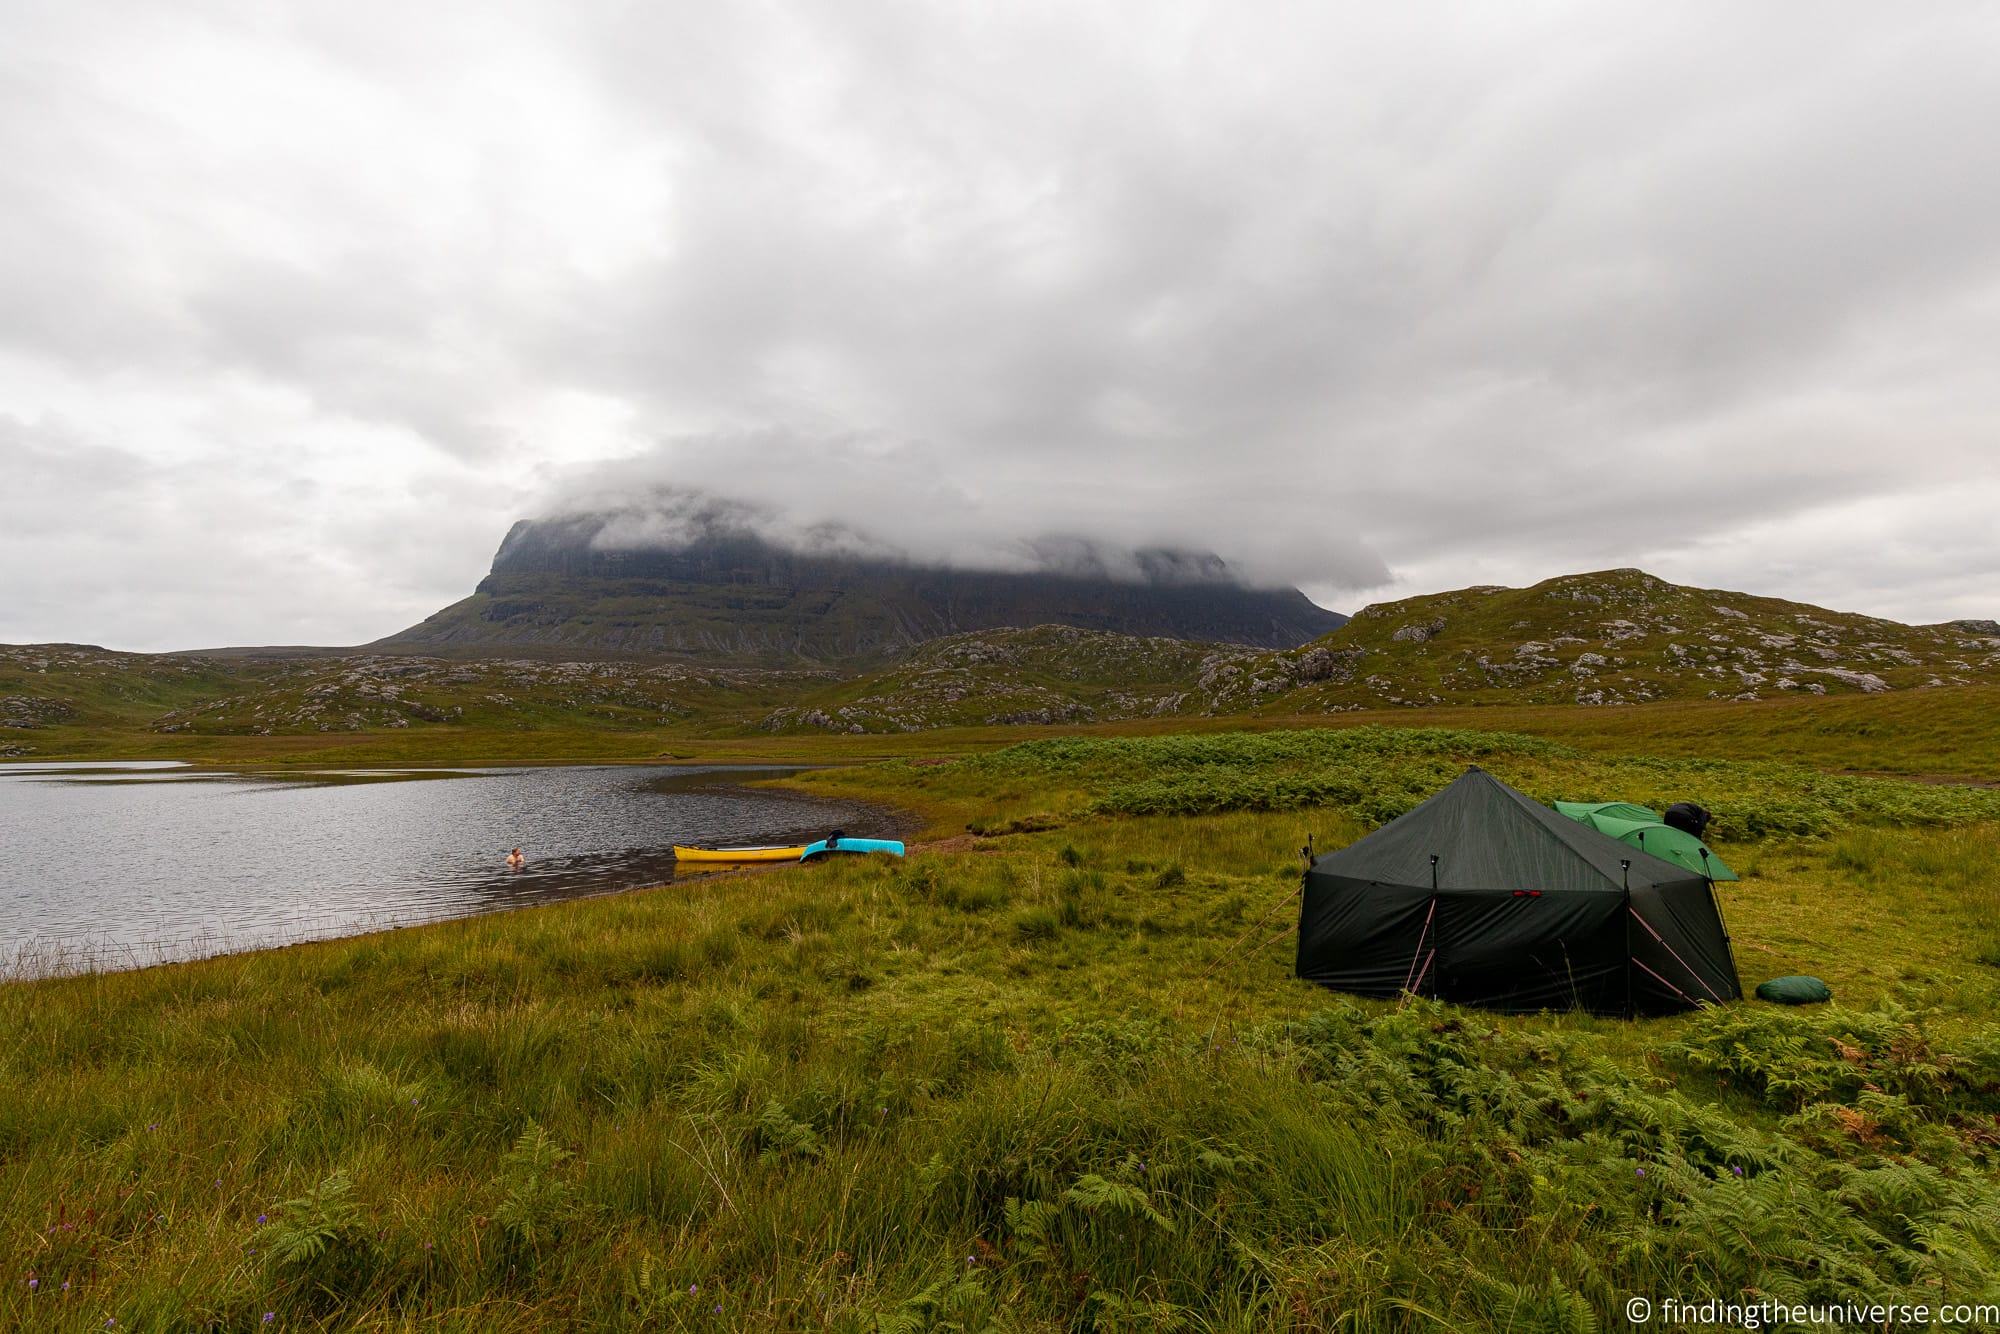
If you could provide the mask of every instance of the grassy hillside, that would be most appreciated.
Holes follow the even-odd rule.
[[[1247,705],[1286,713],[1338,708],[1507,702],[1612,705],[1667,699],[1758,699],[1790,694],[1880,693],[1900,689],[2000,682],[2000,639],[1952,626],[1919,627],[1740,593],[1672,585],[1635,569],[1554,578],[1526,589],[1475,588],[1370,606],[1340,630],[1295,653],[1275,655],[1259,676],[1287,675],[1291,687],[1260,701],[1254,688],[1217,701],[1220,709]]]
[[[1488,733],[1362,729],[1040,741],[943,764],[900,763],[814,775],[811,784],[919,805],[937,825],[1019,829],[912,856],[681,883],[660,891],[139,973],[0,986],[0,1325],[42,1328],[313,1328],[1582,1330],[1615,1327],[1627,1297],[2000,1301],[2000,1049],[1990,1017],[2000,999],[2000,792],[1824,776],[1782,765],[1592,758],[1543,739]],[[1806,970],[1833,981],[1841,1004],[1804,1014],[1751,1003],[1636,1025],[1572,1015],[1500,1019],[1430,1004],[1352,1003],[1289,978],[1298,842],[1348,840],[1472,758],[1543,795],[1697,796],[1723,815],[1723,851],[1745,876],[1724,894],[1745,982]]]
[[[158,738],[304,738],[442,731],[456,739],[483,733],[627,733],[675,727],[740,726],[829,677],[804,671],[716,667],[640,661],[455,660],[360,654],[331,657],[218,657],[122,654],[83,646],[0,646],[0,754],[35,756],[88,754],[121,748],[132,755],[156,753]]]
[[[385,730],[427,725],[534,730],[554,725],[612,730],[654,729],[743,710],[816,680],[808,674],[637,662],[448,661],[362,654],[341,659],[275,663],[262,666],[242,690],[162,715],[151,723],[155,731],[267,735]]]
[[[66,646],[0,647],[0,758],[178,758],[221,763],[490,763],[583,760],[814,758],[838,761],[980,749],[1057,730],[1108,734],[1379,719],[1506,728],[1566,739],[1593,750],[1798,759],[1819,767],[2000,780],[2000,731],[1990,724],[2000,692],[2000,641],[1977,623],[1917,628],[1744,595],[1671,586],[1632,570],[1554,580],[1527,590],[1475,589],[1371,607],[1340,631],[1302,650],[1282,653],[1056,626],[985,631],[939,639],[858,675],[833,671],[690,665],[684,662],[443,659],[399,655],[163,657]]]
[[[36,742],[88,731],[142,730],[167,712],[196,705],[238,685],[241,676],[214,662],[157,655],[125,654],[79,645],[0,645],[0,758],[24,756],[51,748]]]
[[[657,756],[677,741],[773,734],[893,734],[945,728],[1070,725],[1223,717],[1300,717],[1363,710],[1830,698],[2000,685],[2000,639],[1963,626],[1913,627],[1767,599],[1669,585],[1633,570],[1553,580],[1526,590],[1472,589],[1369,607],[1334,634],[1296,651],[1278,652],[1054,625],[981,631],[931,640],[884,664],[839,670],[708,665],[662,660],[459,659],[355,653],[334,657],[144,656],[71,646],[0,647],[0,756],[109,754],[291,754],[353,744],[385,754],[502,758],[520,732],[522,756]],[[175,750],[157,743],[168,736],[326,738],[325,742]],[[398,731],[415,735],[392,742],[354,740]]]
[[[2000,682],[2000,638],[1956,625],[1916,627],[1777,600],[1672,585],[1634,570],[1565,577],[1525,589],[1477,588],[1370,606],[1340,629],[1301,649],[1274,653],[1047,627],[959,635],[923,646],[881,669],[818,691],[768,716],[763,725],[778,731],[890,732],[1009,723],[1104,722],[1171,716],[1296,716],[1364,709],[1542,705],[1592,705],[1866,695]]]
[[[1784,760],[1829,771],[1904,774],[2000,783],[2000,731],[1991,724],[2000,708],[2000,685],[1874,694],[1799,696],[1761,701],[1670,701],[1632,707],[1470,706],[1351,711],[1325,715],[1156,716],[1098,723],[980,725],[859,735],[812,726],[777,734],[740,720],[768,716],[768,704],[752,705],[730,722],[692,721],[667,727],[607,728],[558,713],[527,727],[509,714],[487,726],[456,722],[381,729],[280,734],[156,731],[146,721],[157,699],[124,724],[69,722],[0,732],[0,746],[29,752],[25,758],[177,759],[210,764],[301,766],[652,761],[853,763],[892,757],[942,757],[981,752],[1022,740],[1058,736],[1134,736],[1302,726],[1355,727],[1383,724],[1497,729],[1548,737],[1590,753]]]
[[[771,731],[903,732],[942,727],[1065,723],[1167,716],[1204,711],[1213,701],[1206,685],[1217,672],[1264,657],[1257,649],[1163,638],[1144,638],[1047,624],[1027,629],[992,630],[947,637],[917,647],[883,670],[813,692],[797,704],[773,712],[761,725]]]

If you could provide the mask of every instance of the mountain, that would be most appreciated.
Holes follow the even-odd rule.
[[[1001,626],[933,638],[876,661],[757,663],[577,652],[551,640],[544,652],[419,653],[366,651],[140,655],[77,645],[0,646],[0,758],[64,752],[111,737],[161,734],[283,736],[472,729],[488,733],[692,729],[711,734],[917,731],[946,726],[1071,723],[1194,716],[1280,716],[1431,705],[1615,705],[1655,700],[1758,699],[2000,685],[2000,638],[1985,621],[1919,627],[1743,593],[1678,586],[1633,569],[1554,578],[1526,589],[1477,587],[1374,605],[1322,638],[1284,651],[1067,625]],[[504,578],[639,585],[660,576],[515,570]]]
[[[673,541],[632,541],[609,514],[515,523],[474,594],[369,649],[454,655],[694,655],[740,659],[833,661],[885,656],[943,636],[990,628],[1060,625],[1138,636],[1290,648],[1342,625],[1345,618],[1315,605],[1295,589],[1249,588],[1213,554],[1149,548],[1125,553],[1082,541],[1043,544],[1025,551],[1034,569],[974,570],[910,562],[846,541],[792,550],[752,531],[712,525]]]

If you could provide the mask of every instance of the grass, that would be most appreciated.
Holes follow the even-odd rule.
[[[719,724],[608,728],[560,718],[537,725],[438,725],[392,730],[279,735],[161,734],[136,722],[56,725],[21,733],[37,748],[27,759],[178,759],[200,764],[301,766],[506,764],[594,762],[791,762],[851,765],[889,758],[937,758],[994,750],[1022,741],[1064,736],[1133,737],[1297,728],[1442,727],[1521,733],[1553,740],[1585,753],[1701,759],[1772,760],[1838,773],[1875,773],[1991,783],[2000,780],[2000,686],[1973,686],[1886,694],[1788,698],[1762,701],[1674,701],[1622,707],[1504,706],[1379,710],[1323,715],[1152,719],[1090,725],[957,727],[909,733],[849,736],[812,732],[780,736]]]
[[[1852,823],[1937,826],[2000,819],[2000,789],[1833,774],[1788,763],[1596,755],[1528,734],[1442,728],[1388,728],[1373,726],[1145,736],[1049,738],[950,761],[914,760],[863,769],[829,769],[799,780],[824,791],[898,801],[928,813],[933,832],[1012,832],[1037,828],[1087,815],[1188,815],[1227,810],[1298,810],[1334,806],[1373,824],[1407,810],[1474,761],[1543,800],[1621,799],[1659,806],[1690,798],[1719,812],[1716,836],[1829,835]]]
[[[1294,712],[1313,706],[1405,704],[1627,704],[1668,699],[1698,701],[1994,683],[2000,646],[1951,626],[1914,626],[1738,592],[1676,586],[1631,568],[1557,577],[1527,588],[1471,588],[1370,606],[1304,652],[1322,651],[1317,669],[1267,707]],[[1275,656],[1262,671],[1267,677],[1290,661],[1303,666],[1297,653]]]
[[[1588,1329],[1608,1326],[1627,1295],[1993,1301],[2000,1267],[2000,1049],[1990,1017],[2000,996],[2000,840],[1989,792],[1847,778],[1784,765],[1624,760],[1537,738],[1478,732],[1365,730],[1050,740],[943,764],[890,763],[809,776],[811,784],[920,807],[936,827],[994,829],[912,857],[710,878],[630,895],[187,965],[0,986],[0,1324],[42,1328],[792,1329]],[[1755,1004],[1636,1025],[1567,1014],[1499,1018],[1427,1004],[1351,1003],[1289,977],[1299,843],[1348,841],[1469,757],[1541,791],[1648,797],[1688,789],[1725,817],[1724,851],[1745,878],[1723,890],[1745,983],[1800,970],[1831,981],[1839,1004],[1805,1015]]]

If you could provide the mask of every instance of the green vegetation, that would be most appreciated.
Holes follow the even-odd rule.
[[[357,654],[338,657],[199,657],[117,654],[91,647],[0,645],[0,755],[35,758],[116,755],[134,758],[220,754],[241,761],[325,751],[359,743],[459,761],[497,751],[511,758],[582,758],[621,753],[656,754],[665,731],[737,730],[777,702],[826,681],[823,673],[653,661],[571,662],[522,660],[473,661]]]
[[[850,735],[815,728],[778,735],[757,725],[780,695],[751,675],[738,696],[721,687],[695,701],[668,688],[644,706],[620,707],[524,678],[484,692],[511,694],[508,707],[430,686],[403,693],[450,720],[436,723],[404,712],[407,725],[348,731],[345,718],[302,732],[156,730],[164,714],[246,694],[274,665],[105,653],[101,650],[0,649],[0,705],[34,713],[31,727],[0,723],[0,753],[31,759],[180,759],[206,764],[324,766],[659,761],[800,761],[842,764],[899,756],[918,758],[978,753],[1028,738],[1205,734],[1224,730],[1433,725],[1532,734],[1592,753],[1777,760],[1830,771],[1938,776],[1990,782],[2000,773],[2000,685],[1748,701],[1670,701],[1616,708],[1505,705],[1345,712],[1326,715],[1152,716],[1120,722],[962,726],[902,733]],[[603,664],[593,690],[624,690],[616,674],[636,672],[630,665]],[[352,671],[346,660],[307,660],[320,673]],[[408,659],[442,675],[465,670],[467,665]],[[552,664],[479,664],[492,674]],[[297,708],[306,691],[281,696]],[[321,675],[307,677],[310,689],[328,684]]]
[[[1554,578],[1525,589],[1477,587],[1372,606],[1317,643],[1246,670],[1248,691],[1219,697],[1230,712],[1247,705],[1288,712],[1330,708],[1504,703],[1633,704],[1665,699],[1742,699],[1991,684],[2000,676],[2000,639],[1952,626],[1914,626],[1748,594],[1675,585],[1631,568]],[[1281,678],[1289,689],[1262,702]]]
[[[1825,770],[1950,776],[1989,783],[2000,777],[2000,731],[1991,721],[2000,714],[2000,686],[1975,686],[1866,695],[1862,694],[1755,701],[1678,701],[1619,708],[1579,708],[1571,706],[1472,708],[1346,715],[1352,722],[1414,719],[1444,725],[1493,727],[1558,739],[1585,750],[1708,758],[1781,760]]]
[[[2000,1041],[2000,792],[1854,777],[1772,762],[1632,758],[1491,730],[1362,728],[1043,740],[940,763],[902,761],[805,775],[807,785],[919,807],[938,829],[989,829],[910,857],[702,879],[622,897],[140,972],[0,987],[0,1324],[53,1328],[338,1328],[1580,1330],[1612,1327],[1627,1295],[2000,1301]],[[1499,1018],[1428,1004],[1353,1003],[1289,977],[1299,843],[1351,840],[1472,759],[1539,795],[1698,799],[1721,814],[1720,848],[1745,878],[1723,892],[1745,983],[1805,971],[1831,981],[1839,1004],[1807,1013],[1754,1004],[1635,1025],[1577,1015]]]
[[[922,644],[889,661],[844,657],[836,667],[795,658],[782,668],[692,621],[688,640],[651,634],[677,603],[559,615],[590,644],[673,645],[683,656],[583,662],[422,657],[407,654],[147,656],[70,646],[0,646],[0,758],[177,757],[223,762],[447,763],[650,758],[760,749],[838,758],[942,753],[1019,738],[1013,727],[1134,731],[1287,725],[1393,712],[1399,722],[1478,726],[1572,738],[1588,747],[1640,753],[1791,759],[1820,767],[1988,777],[2000,763],[2000,733],[1988,721],[2000,691],[2000,639],[1960,627],[1913,627],[1769,599],[1670,585],[1634,570],[1552,579],[1529,589],[1470,589],[1370,607],[1335,633],[1295,651],[1275,652],[1050,625],[959,634]],[[702,615],[750,615],[727,596]],[[560,638],[536,646],[543,655],[565,651]]]
[[[773,712],[761,725],[771,731],[904,732],[949,727],[1041,724],[1171,716],[1200,712],[1214,701],[1203,683],[1224,667],[1258,661],[1268,656],[1256,649],[1155,637],[1143,638],[1056,624],[1022,629],[999,629],[945,637],[916,647],[884,669],[808,693],[799,703]]]
[[[1367,727],[1110,738],[1075,737],[1034,741],[948,763],[910,762],[870,769],[822,771],[802,779],[822,789],[887,798],[933,812],[940,832],[962,816],[978,831],[1051,825],[1086,814],[1154,815],[1337,808],[1371,825],[1395,817],[1441,787],[1472,760],[1541,800],[1614,798],[1656,807],[1691,799],[1719,812],[1715,837],[1824,836],[1853,825],[1954,826],[2000,818],[2000,789],[1833,775],[1800,766],[1769,762],[1590,756],[1542,738],[1485,731]]]
[[[1915,627],[1773,599],[1672,585],[1632,569],[1552,579],[1528,589],[1475,588],[1370,606],[1345,626],[1297,650],[1270,652],[1050,626],[977,632],[936,640],[883,667],[813,691],[764,720],[771,729],[886,732],[1010,723],[1094,722],[1175,717],[1324,714],[1337,711],[1549,704],[1614,706],[1663,701],[1744,702],[1776,698],[1825,699],[1983,685],[2000,680],[2000,640],[1951,626]]]
[[[119,734],[142,733],[154,720],[171,711],[196,705],[236,687],[238,676],[213,660],[117,653],[71,645],[20,646],[0,646],[0,756],[29,752],[28,743],[47,737],[71,738],[81,732]]]

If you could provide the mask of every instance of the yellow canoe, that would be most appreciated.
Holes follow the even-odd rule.
[[[674,849],[676,860],[680,862],[719,863],[751,863],[798,862],[805,851],[805,845],[728,848],[699,848],[676,845]]]

